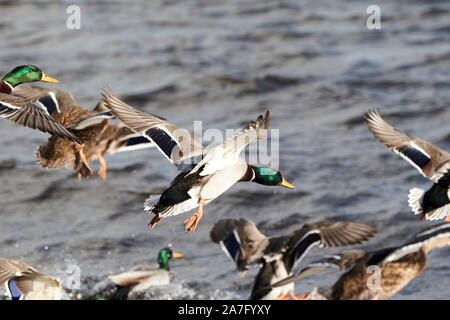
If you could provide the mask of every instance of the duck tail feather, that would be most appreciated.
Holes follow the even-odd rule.
[[[414,214],[421,214],[423,213],[423,209],[421,203],[422,199],[424,195],[424,189],[414,188],[409,191],[408,199],[408,203]]]
[[[158,204],[160,196],[158,195],[150,195],[150,197],[145,200],[144,207],[144,211],[148,211],[152,212],[156,205]]]

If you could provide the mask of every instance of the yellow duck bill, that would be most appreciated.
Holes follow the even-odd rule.
[[[177,252],[173,252],[172,254],[172,258],[181,258],[184,256],[182,254]]]
[[[42,76],[40,81],[45,82],[53,83],[57,83],[59,82],[58,80],[51,77],[42,72]]]
[[[283,178],[281,184],[279,185],[290,189],[295,189],[295,186],[291,184],[288,182]]]

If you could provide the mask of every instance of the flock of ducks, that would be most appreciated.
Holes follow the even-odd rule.
[[[190,132],[177,127],[158,116],[143,112],[127,104],[114,95],[110,89],[101,91],[102,98],[93,110],[81,108],[70,93],[53,89],[47,89],[21,84],[39,81],[53,83],[59,82],[35,66],[26,65],[15,68],[0,80],[0,116],[21,125],[50,134],[47,143],[38,147],[36,154],[37,163],[46,169],[69,168],[74,169],[79,180],[94,174],[88,162],[99,160],[98,176],[106,180],[106,162],[102,156],[119,152],[154,147],[180,171],[161,195],[152,195],[144,202],[144,210],[153,215],[148,225],[153,229],[160,219],[198,209],[184,224],[186,233],[195,231],[203,215],[204,205],[212,201],[238,182],[253,182],[268,186],[279,186],[295,189],[278,170],[250,165],[239,153],[250,143],[265,138],[270,125],[270,112],[268,111],[214,148],[206,149],[196,141]],[[233,260],[241,276],[252,267],[260,267],[249,299],[388,299],[425,270],[428,251],[450,245],[450,214],[450,154],[426,141],[400,132],[384,121],[378,111],[369,111],[366,115],[367,124],[374,137],[390,150],[400,155],[434,184],[426,191],[416,188],[410,190],[408,202],[414,214],[421,214],[421,220],[446,220],[441,224],[427,228],[402,245],[370,252],[359,250],[346,250],[312,263],[294,274],[297,265],[313,246],[332,248],[361,244],[376,235],[377,229],[371,226],[352,222],[324,221],[305,225],[288,235],[267,237],[258,230],[254,222],[247,219],[220,219],[209,233],[212,241],[220,244],[225,253]],[[0,284],[4,284],[12,299],[62,299],[62,288],[58,281],[21,261],[4,259],[0,261]],[[169,260],[183,256],[165,247],[158,254],[159,268],[143,266],[124,273],[108,276],[107,281],[118,288],[113,298],[125,298],[131,293],[144,291],[152,286],[170,283]],[[329,267],[346,271],[331,288],[315,288],[310,294],[294,296],[294,283]],[[380,284],[374,287],[368,285],[370,275],[366,270],[376,265],[381,273]],[[117,119],[117,124],[112,124],[111,119]]]

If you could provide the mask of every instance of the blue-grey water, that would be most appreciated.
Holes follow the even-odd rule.
[[[69,267],[75,265],[81,269],[81,289],[68,292],[80,298],[89,298],[93,287],[108,274],[124,271],[141,264],[155,264],[158,251],[169,243],[184,255],[184,259],[170,261],[174,279],[171,285],[152,289],[140,299],[247,299],[257,269],[240,278],[220,247],[209,240],[209,231],[218,219],[245,217],[254,220],[266,235],[288,234],[302,224],[327,218],[366,223],[378,227],[380,234],[361,248],[373,249],[400,244],[433,222],[420,222],[407,205],[408,190],[413,187],[429,188],[430,183],[407,163],[375,141],[361,118],[368,109],[377,107],[389,122],[401,130],[430,141],[450,151],[450,94],[450,3],[435,1],[376,1],[381,9],[381,30],[366,29],[368,1],[238,0],[138,1],[0,1],[0,74],[22,64],[36,64],[61,83],[42,85],[70,91],[82,107],[91,108],[98,102],[100,89],[107,85],[133,106],[162,116],[178,126],[192,129],[194,120],[203,120],[203,128],[237,129],[267,110],[271,110],[271,127],[279,130],[280,170],[297,189],[270,188],[254,184],[238,184],[205,208],[205,215],[194,233],[185,234],[183,222],[191,213],[165,219],[152,230],[146,228],[150,218],[142,209],[145,197],[162,191],[177,172],[155,148],[107,156],[108,178],[103,182],[97,175],[80,182],[68,168],[50,171],[38,167],[34,157],[37,145],[45,143],[47,136],[5,120],[0,122],[0,258],[19,258],[43,272],[65,279]],[[450,299],[449,247],[430,252],[427,270],[392,298],[397,299]],[[305,293],[314,287],[332,285],[339,275],[337,271],[328,271],[296,284],[296,294]],[[66,28],[67,7],[73,3],[81,7],[81,30]],[[305,263],[333,251],[316,248],[310,252]]]

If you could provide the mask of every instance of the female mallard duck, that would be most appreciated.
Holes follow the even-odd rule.
[[[114,299],[124,299],[129,295],[147,290],[149,287],[170,284],[171,278],[169,263],[170,259],[175,258],[181,258],[182,254],[173,251],[169,248],[165,248],[159,251],[158,257],[159,269],[151,266],[140,266],[130,271],[114,275],[111,275],[107,277],[109,279],[116,285],[118,289],[113,298]]]
[[[342,271],[350,269],[330,288],[320,293],[315,290],[313,297],[319,299],[334,299],[343,300],[347,299],[360,300],[374,300],[387,299],[395,294],[403,288],[412,280],[418,276],[425,270],[427,262],[427,254],[433,249],[450,246],[450,224],[444,223],[429,228],[419,233],[411,240],[400,246],[381,249],[373,252],[365,252],[361,250],[346,251],[318,261],[303,269],[297,274],[272,285],[275,286],[283,286],[318,272],[328,267],[338,268]],[[376,280],[375,270],[379,270],[380,279]]]
[[[98,174],[102,179],[106,179],[106,163],[103,156],[106,152],[111,154],[122,151],[148,147],[152,145],[148,140],[126,128],[122,124],[110,125],[110,119],[114,117],[103,105],[101,100],[93,110],[89,110],[79,107],[71,94],[60,90],[49,90],[42,88],[26,86],[21,86],[15,93],[28,99],[34,99],[46,108],[51,116],[59,123],[73,132],[82,141],[81,145],[53,136],[49,138],[47,144],[39,146],[36,153],[37,162],[44,168],[53,169],[64,167],[76,169],[78,179],[90,176],[93,172],[88,163],[89,161],[98,160],[100,164]]]
[[[127,127],[120,123],[113,125],[110,125],[94,139],[89,140],[83,147],[86,158],[88,162],[98,160],[100,164],[98,174],[102,179],[106,179],[106,162],[103,157],[106,153],[111,155],[120,152],[130,151],[153,147],[154,147],[154,144],[143,136],[137,134]]]
[[[20,87],[16,88],[19,84],[24,83],[39,81],[54,83],[58,81],[46,75],[37,67],[30,65],[26,65],[17,67],[5,75],[0,82],[0,117],[10,120],[24,126],[67,139],[79,143],[81,141],[73,134],[56,121],[48,111],[42,104],[34,102],[35,98],[26,99],[15,94]]]
[[[242,130],[235,135],[209,151],[204,150],[200,144],[196,142],[188,131],[180,129],[161,119],[138,110],[126,104],[112,94],[105,91],[102,95],[105,102],[105,106],[110,109],[115,116],[131,129],[147,138],[155,144],[159,150],[172,164],[176,165],[181,172],[161,195],[148,198],[143,209],[155,215],[149,224],[152,228],[164,217],[176,215],[198,207],[198,211],[191,217],[184,222],[186,232],[195,230],[203,214],[203,206],[218,197],[238,181],[251,181],[261,184],[273,186],[295,187],[284,179],[280,172],[272,169],[251,166],[239,155],[246,145],[253,141],[264,138],[270,122],[269,112],[264,116],[259,116],[256,122],[251,122]]]
[[[450,222],[450,154],[426,141],[403,133],[397,130],[384,121],[377,111],[369,111],[366,116],[369,129],[378,141],[384,145],[390,150],[398,154],[405,159],[417,169],[420,173],[434,182],[434,185],[427,191],[417,188],[411,189],[409,193],[409,205],[415,214],[421,214],[421,219],[436,220],[445,218],[445,221]]]
[[[329,248],[359,244],[374,236],[376,232],[376,228],[367,225],[350,222],[340,222],[326,221],[310,224],[305,224],[299,229],[286,236],[267,237],[260,232],[252,221],[245,219],[226,219],[217,221],[210,234],[212,241],[220,244],[225,253],[234,261],[242,275],[250,267],[256,264],[263,265],[255,279],[250,299],[285,299],[289,297],[296,299],[304,298],[304,296],[298,297],[294,296],[294,282],[273,289],[270,285],[291,275],[295,267],[306,254],[311,247],[316,246]]]
[[[21,261],[17,260],[8,260],[0,259],[0,285],[5,284],[6,289],[13,300],[62,300],[62,289],[58,281],[47,275],[39,272],[37,270]]]

